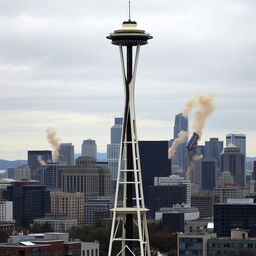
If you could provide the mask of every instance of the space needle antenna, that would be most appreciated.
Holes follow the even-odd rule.
[[[131,19],[130,20],[131,17],[131,9],[130,0],[129,1],[129,22]]]

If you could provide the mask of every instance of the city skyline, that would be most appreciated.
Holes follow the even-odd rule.
[[[49,149],[45,130],[49,127],[54,127],[63,143],[72,142],[77,154],[83,140],[88,137],[95,139],[100,152],[106,152],[107,145],[110,141],[109,129],[115,116],[122,116],[123,102],[122,78],[118,69],[119,61],[118,54],[114,55],[109,44],[105,41],[105,35],[123,20],[127,19],[127,1],[104,2],[96,1],[90,3],[62,1],[61,9],[58,1],[45,1],[39,4],[29,0],[22,3],[16,0],[15,4],[7,2],[0,7],[1,29],[0,66],[0,123],[0,159],[26,159],[27,150],[42,149]],[[212,92],[217,94],[215,100],[216,110],[208,120],[200,143],[214,136],[225,142],[225,136],[230,133],[245,133],[247,138],[247,156],[256,156],[256,123],[251,121],[256,107],[254,97],[256,90],[253,86],[256,79],[253,68],[255,64],[255,10],[256,4],[245,0],[222,1],[218,0],[213,3],[206,1],[171,1],[162,0],[148,4],[143,0],[139,2],[132,2],[132,17],[142,27],[154,34],[155,40],[145,49],[145,53],[140,60],[141,65],[138,70],[138,85],[136,89],[136,108],[139,140],[168,140],[172,137],[175,115],[183,110],[185,102],[199,92]]]

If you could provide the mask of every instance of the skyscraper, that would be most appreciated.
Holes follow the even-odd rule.
[[[227,145],[232,144],[238,147],[239,149],[240,147],[240,151],[246,158],[246,135],[242,134],[227,134],[226,137],[226,146],[229,146]]]
[[[81,149],[81,156],[93,157],[96,161],[97,159],[97,146],[95,140],[89,139],[85,140],[84,139]]]
[[[240,148],[232,144],[229,144],[228,146],[224,148],[223,152],[221,154],[221,173],[225,171],[229,171],[233,177],[235,183],[243,187],[245,186],[245,155],[240,152]]]
[[[72,165],[74,165],[74,145],[73,147],[72,143],[61,143],[60,146],[59,153],[60,151],[59,157],[59,161],[61,164],[65,164],[69,166]]]
[[[181,169],[185,171],[187,167],[187,156],[186,145],[187,141],[184,141],[186,142],[179,144],[177,148],[175,154],[176,164],[179,165]],[[175,116],[174,133],[174,139],[178,138],[180,130],[181,131],[188,131],[188,118],[183,116],[182,113],[180,113]]]
[[[31,171],[31,178],[36,180],[40,180],[40,176],[39,171],[42,161],[43,162],[47,163],[52,161],[52,151],[44,150],[35,150],[31,151],[28,151],[28,164],[29,168]]]
[[[110,170],[111,176],[113,180],[116,180],[117,176],[118,166],[118,162],[120,149],[120,145],[122,128],[122,124],[123,118],[115,118],[115,122],[113,126],[111,128],[111,144],[108,144],[107,147],[107,152],[108,166]]]
[[[223,141],[219,141],[219,139],[217,138],[210,138],[210,140],[205,142],[205,158],[208,159],[212,159],[216,160],[217,164],[217,167],[220,168],[220,155],[223,149]]]
[[[216,170],[216,161],[213,159],[205,159],[201,160],[201,190],[211,190],[215,188],[216,184],[217,173]]]

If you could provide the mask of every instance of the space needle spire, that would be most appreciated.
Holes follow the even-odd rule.
[[[146,214],[148,210],[145,207],[142,182],[141,168],[135,116],[134,97],[135,81],[137,70],[140,47],[147,44],[149,39],[153,39],[151,35],[138,28],[136,22],[130,20],[130,0],[129,3],[129,20],[123,22],[122,28],[116,30],[106,38],[112,40],[112,44],[118,46],[120,54],[123,80],[125,91],[125,103],[120,150],[116,188],[114,206],[111,210],[113,214],[111,231],[108,256],[138,256],[150,256],[150,249],[147,224]],[[122,198],[121,203],[117,203],[119,198]],[[119,248],[114,252],[113,248]],[[133,55],[135,51],[135,57]]]

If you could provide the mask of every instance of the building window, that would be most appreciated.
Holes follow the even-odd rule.
[[[90,252],[91,251],[87,250],[87,256],[90,256]]]

